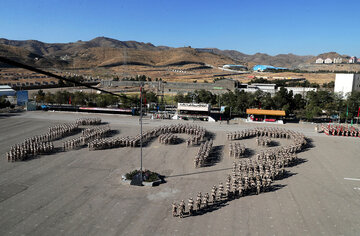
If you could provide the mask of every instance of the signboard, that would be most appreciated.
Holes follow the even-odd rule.
[[[224,113],[225,111],[226,106],[221,106],[220,109],[220,113]]]
[[[177,109],[179,110],[196,111],[205,111],[209,112],[210,110],[210,106],[209,104],[201,103],[178,103],[178,105]]]
[[[36,102],[27,102],[26,106],[27,105],[27,107],[26,107],[27,111],[35,111],[36,109]]]
[[[21,106],[25,105],[28,101],[28,91],[18,91],[16,92],[17,100],[17,105]]]

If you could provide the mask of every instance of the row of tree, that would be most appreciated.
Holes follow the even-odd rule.
[[[230,91],[221,95],[217,95],[205,90],[198,90],[186,94],[178,93],[172,98],[176,103],[181,102],[209,103],[215,106],[226,106],[226,112],[229,113],[231,108],[231,114],[237,116],[246,116],[246,109],[251,108],[256,108],[278,110],[285,110],[287,115],[294,115],[300,119],[313,120],[314,118],[323,117],[340,116],[341,119],[352,119],[358,116],[360,104],[360,92],[354,92],[345,97],[330,91],[324,90],[308,92],[306,97],[303,97],[299,94],[293,95],[293,92],[281,87],[279,91],[273,96],[269,93],[258,91],[254,93],[250,93],[236,90],[235,92]],[[139,95],[122,95],[119,97],[108,94],[102,94],[78,92],[71,93],[66,91],[58,91],[55,93],[44,93],[41,89],[36,96],[36,101],[51,104],[66,104],[105,107],[113,105],[118,105],[125,108],[138,107],[140,103]],[[143,99],[144,103],[152,103],[157,105],[161,102],[154,92],[144,91]]]
[[[56,104],[70,104],[75,106],[84,105],[82,106],[97,107],[120,106],[126,108],[137,107],[140,103],[140,99],[138,95],[121,95],[120,97],[109,94],[86,93],[78,91],[73,93],[65,90],[61,90],[54,93],[44,93],[43,90],[39,90],[35,98],[37,103]],[[157,103],[158,100],[156,94],[152,92],[145,91],[143,94],[144,102],[149,103]]]
[[[279,91],[273,96],[269,93],[258,91],[254,93],[250,93],[242,91],[228,92],[221,95],[217,95],[205,90],[198,90],[193,93],[188,93],[187,95],[179,94],[175,96],[175,102],[186,102],[209,103],[215,106],[228,106],[227,113],[231,107],[231,114],[239,116],[246,116],[246,108],[256,108],[276,110],[285,110],[287,115],[294,115],[301,119],[312,120],[316,118],[323,117],[340,116],[341,119],[352,119],[358,116],[358,113],[360,105],[360,92],[354,92],[348,95],[347,98],[333,92],[325,90],[315,91],[308,92],[306,98],[299,94],[293,95],[293,91],[287,91],[285,88],[281,87]]]

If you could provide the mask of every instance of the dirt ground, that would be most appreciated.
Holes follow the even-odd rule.
[[[174,145],[164,145],[155,140],[143,149],[143,167],[157,172],[165,176],[166,183],[153,187],[138,187],[126,185],[121,181],[122,174],[140,167],[140,149],[128,147],[98,151],[90,151],[86,148],[43,156],[24,162],[8,163],[4,155],[13,144],[20,143],[25,138],[46,132],[48,126],[66,122],[72,122],[78,118],[96,116],[109,123],[111,128],[118,131],[117,136],[133,136],[139,133],[139,118],[117,115],[108,115],[50,112],[27,112],[20,114],[0,114],[0,151],[2,155],[0,161],[0,235],[357,235],[360,230],[360,206],[359,202],[360,188],[360,179],[359,138],[345,137],[331,137],[321,134],[315,133],[313,124],[261,125],[233,121],[229,124],[219,123],[144,119],[144,131],[158,126],[185,122],[202,126],[214,135],[214,146],[219,150],[220,158],[212,166],[194,169],[193,160],[198,147],[186,147],[185,142]],[[212,186],[225,181],[225,177],[231,172],[233,159],[228,156],[226,132],[251,128],[257,126],[272,126],[303,132],[312,144],[297,156],[304,161],[293,167],[287,168],[288,174],[286,178],[274,182],[272,191],[244,197],[230,201],[210,211],[193,217],[175,218],[171,216],[171,202],[196,197],[197,192],[210,192]],[[254,139],[240,141],[255,154],[263,149],[256,146]],[[278,145],[287,145],[288,141],[278,139]],[[63,140],[55,141],[55,146],[60,146]]]

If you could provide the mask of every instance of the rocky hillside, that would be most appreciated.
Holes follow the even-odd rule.
[[[111,67],[125,64],[130,65],[161,66],[192,64],[220,66],[224,64],[243,64],[250,68],[257,64],[265,64],[282,67],[291,68],[300,68],[304,69],[313,64],[318,57],[327,58],[341,57],[346,60],[350,57],[333,52],[321,54],[317,56],[300,56],[292,54],[280,54],[275,56],[271,56],[267,54],[259,53],[252,55],[245,54],[234,50],[220,50],[216,48],[201,48],[197,49],[187,48],[173,48],[165,46],[156,46],[150,43],[146,43],[133,41],[121,41],[114,39],[103,37],[98,37],[88,41],[80,41],[69,43],[46,43],[34,40],[26,40],[22,41],[16,40],[0,39],[0,54],[23,62],[41,67],[49,67],[64,68],[68,67],[75,68],[106,67]]]

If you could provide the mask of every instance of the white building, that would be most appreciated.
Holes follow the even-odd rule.
[[[210,115],[211,106],[210,104],[200,103],[178,103],[177,110],[175,114],[172,118],[173,119],[199,119],[207,121],[215,121]]]
[[[315,62],[317,64],[323,64],[324,62],[324,60],[322,58],[318,58]]]
[[[339,58],[334,58],[333,63],[340,64],[342,63],[342,58],[338,57]]]
[[[360,74],[336,74],[334,92],[339,93],[340,93],[344,96],[347,96],[347,93],[350,93],[354,91],[360,91]]]
[[[332,59],[330,58],[326,58],[328,59],[325,59],[324,63],[326,64],[330,64],[333,63]]]
[[[317,88],[303,87],[285,87],[285,88],[288,92],[293,91],[293,95],[299,94],[303,96],[301,97],[305,97],[308,92],[312,91],[316,92],[317,90]],[[280,89],[279,87],[278,90]]]
[[[240,90],[242,90],[246,92],[254,93],[259,90],[265,92],[270,93],[272,96],[275,95],[276,91],[276,84],[267,84],[255,83],[250,85],[246,84],[242,84]]]
[[[357,57],[353,56],[355,57],[351,57],[349,60],[349,63],[357,63]]]

